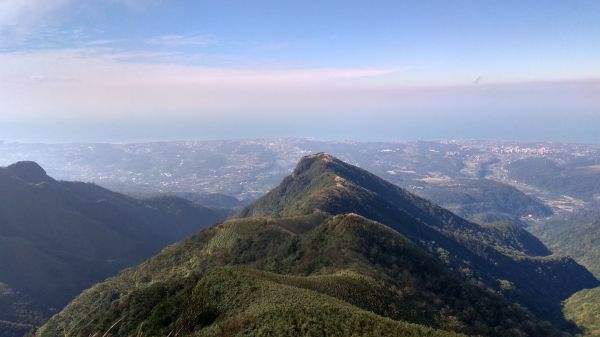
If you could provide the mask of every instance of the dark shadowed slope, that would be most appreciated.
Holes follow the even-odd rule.
[[[491,226],[482,226],[469,222],[434,204],[385,181],[366,171],[343,162],[327,154],[317,154],[302,159],[291,176],[284,179],[282,184],[252,205],[240,211],[237,216],[288,216],[313,213],[316,209],[331,214],[355,213],[387,225],[406,236],[421,247],[473,282],[482,284],[502,293],[508,298],[524,305],[541,317],[554,321],[560,325],[562,316],[560,303],[578,290],[595,286],[599,283],[590,272],[569,258],[547,256],[549,252],[540,241],[518,226],[505,225]]]
[[[159,198],[141,201],[112,192],[92,184],[54,181],[40,166],[32,162],[20,162],[5,168],[0,169],[0,336],[10,336],[13,332],[23,334],[29,324],[35,324],[62,307],[83,289],[105,278],[154,254],[167,245],[188,236],[206,226],[221,221],[226,213],[194,205],[187,201],[172,197]]]
[[[551,249],[557,252],[571,256],[586,267],[598,277],[600,277],[600,212],[594,211],[563,214],[548,221],[535,224],[532,229]],[[584,290],[574,295],[565,302],[565,311],[566,317],[576,322],[587,330],[587,336],[600,336],[600,287],[594,289]]]

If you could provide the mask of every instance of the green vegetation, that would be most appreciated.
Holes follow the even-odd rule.
[[[106,320],[106,327],[114,319],[118,324],[110,331],[116,335],[130,335],[136,332],[143,336],[164,336],[168,335],[189,336],[381,336],[459,336],[459,334],[440,331],[413,324],[391,320],[357,308],[344,302],[311,290],[290,286],[276,280],[268,273],[234,268],[217,268],[189,288],[152,286],[139,293],[132,294],[140,304],[148,305],[148,310],[143,310],[143,306],[123,306],[117,311],[101,319]],[[143,315],[148,318],[141,323],[132,317]],[[168,300],[159,302],[160,298],[165,295],[170,296]],[[52,335],[49,331],[44,331],[41,336]]]
[[[481,288],[464,283],[407,239],[384,226],[356,215],[344,215],[324,219],[322,214],[302,218],[284,219],[251,218],[230,221],[206,230],[192,238],[165,250],[158,256],[85,292],[38,331],[36,336],[86,336],[109,329],[115,322],[119,322],[113,329],[114,335],[132,335],[139,331],[148,336],[160,336],[176,330],[181,335],[217,336],[298,334],[312,337],[319,331],[329,331],[332,336],[363,335],[450,336],[454,334],[433,331],[425,327],[470,334],[493,336],[551,336],[560,334],[547,323],[542,323],[521,308]],[[296,221],[305,223],[297,227],[289,226]]]
[[[488,243],[496,248],[496,249],[509,255],[517,253],[524,254],[530,256],[536,256],[547,257],[551,254],[550,250],[536,237],[526,230],[521,225],[511,222],[504,221],[500,222],[488,223],[482,225],[489,234],[487,237]]]
[[[585,330],[583,336],[590,337],[596,337],[600,336],[600,288],[594,288],[580,291],[567,300],[564,305],[564,309],[566,318],[572,320]]]

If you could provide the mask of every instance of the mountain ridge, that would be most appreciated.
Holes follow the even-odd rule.
[[[532,257],[518,244],[529,245],[501,228],[489,228],[472,223],[367,172],[323,153],[303,158],[291,175],[285,178],[280,185],[226,222],[208,228],[188,239],[165,249],[158,255],[86,291],[36,332],[36,336],[56,336],[72,330],[75,335],[87,335],[103,331],[115,325],[115,334],[126,335],[138,332],[147,335],[160,335],[180,331],[183,336],[194,335],[208,336],[253,334],[261,337],[260,331],[282,331],[291,326],[317,327],[311,317],[320,311],[308,310],[329,303],[321,294],[349,303],[351,315],[360,315],[365,310],[396,322],[408,322],[453,333],[495,336],[564,336],[558,328],[570,330],[574,328],[558,319],[554,327],[538,318],[553,318],[554,311],[535,310],[535,305],[560,308],[560,298],[573,289],[596,284],[597,280],[570,259],[541,255]],[[211,281],[213,273],[224,273],[242,281],[232,283],[228,291]],[[282,303],[281,292],[264,291],[266,282],[271,290],[285,288],[290,298],[297,299],[298,303],[285,307],[271,306],[267,303]],[[305,287],[320,294],[314,303],[302,300]],[[339,332],[342,327],[332,319],[324,328]],[[537,317],[511,301],[523,302]],[[82,326],[76,317],[88,317],[90,323]],[[350,288],[358,292],[355,297],[345,295]],[[193,305],[185,301],[187,294],[196,300]],[[418,336],[421,328],[415,327],[411,332]],[[255,297],[259,288],[264,297]],[[519,244],[502,236],[508,235]],[[568,280],[559,271],[569,275]],[[520,231],[518,226],[509,230]]]
[[[295,307],[295,300],[302,309],[306,305],[321,307],[322,300],[300,304],[305,289],[348,303],[356,315],[366,310],[395,321],[419,324],[411,332],[419,331],[423,325],[441,329],[502,337],[511,331],[524,336],[562,336],[560,332],[538,321],[524,310],[481,288],[463,283],[410,241],[388,227],[355,214],[345,214],[332,217],[312,216],[288,219],[251,218],[233,219],[205,230],[193,237],[166,249],[154,258],[88,290],[38,331],[37,336],[55,336],[66,330],[77,336],[103,331],[122,318],[115,331],[119,335],[127,335],[140,329],[145,335],[163,335],[184,328],[184,313],[189,310],[185,300],[190,293],[207,291],[205,307],[197,315],[204,317],[211,316],[208,323],[197,322],[189,333],[221,336],[232,319],[248,318],[250,322],[242,324],[241,331],[272,331],[278,320],[289,321],[278,315],[276,321],[263,326],[264,316]],[[224,289],[215,293],[201,286],[222,268],[240,268],[259,277],[240,283],[231,283]],[[268,297],[265,290],[245,290],[253,284],[264,284],[264,276],[292,291],[285,297]],[[305,316],[294,311],[292,316],[310,326],[314,323],[311,318],[329,314],[322,309]],[[249,297],[258,296],[267,301],[259,312],[245,309]],[[338,325],[346,322],[333,320],[326,328],[342,329]],[[165,319],[164,325],[156,324],[151,318],[157,315]],[[289,226],[306,221],[299,231],[291,230]],[[230,291],[226,303],[214,299]],[[78,317],[86,317],[86,325],[77,324]],[[162,316],[163,309],[174,314],[172,318]],[[145,303],[139,309],[134,303]],[[422,336],[442,333],[430,332]],[[306,336],[318,336],[307,332]],[[296,299],[290,303],[288,297]]]

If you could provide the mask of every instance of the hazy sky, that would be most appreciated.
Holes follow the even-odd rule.
[[[600,1],[522,1],[374,1],[317,1],[83,0],[0,0],[0,139],[24,141],[122,141],[297,136],[331,139],[387,140],[457,138],[492,138],[600,142]]]

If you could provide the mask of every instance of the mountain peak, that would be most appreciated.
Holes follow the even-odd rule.
[[[254,216],[285,216],[306,215],[318,210],[334,215],[344,213],[354,212],[363,215],[358,210],[372,207],[368,207],[373,198],[379,197],[380,201],[395,198],[398,204],[411,204],[413,197],[407,192],[360,168],[344,162],[329,154],[321,152],[303,157],[299,162],[292,174],[284,179],[280,185],[254,203],[238,212],[237,216],[241,217]],[[391,207],[388,202],[384,202],[386,207]]]
[[[28,182],[37,184],[38,183],[50,181],[53,180],[47,174],[45,170],[41,166],[35,162],[31,161],[21,161],[8,166],[7,168],[12,174],[23,180]]]
[[[327,153],[323,152],[318,153],[309,155],[302,157],[294,170],[293,175],[297,176],[309,170],[315,166],[315,164],[320,164],[325,165],[329,163],[336,162],[341,162],[340,160],[333,156]]]
[[[339,160],[337,158],[330,154],[324,152],[320,152],[310,155],[304,157],[307,159],[311,159],[320,160],[328,162]]]

